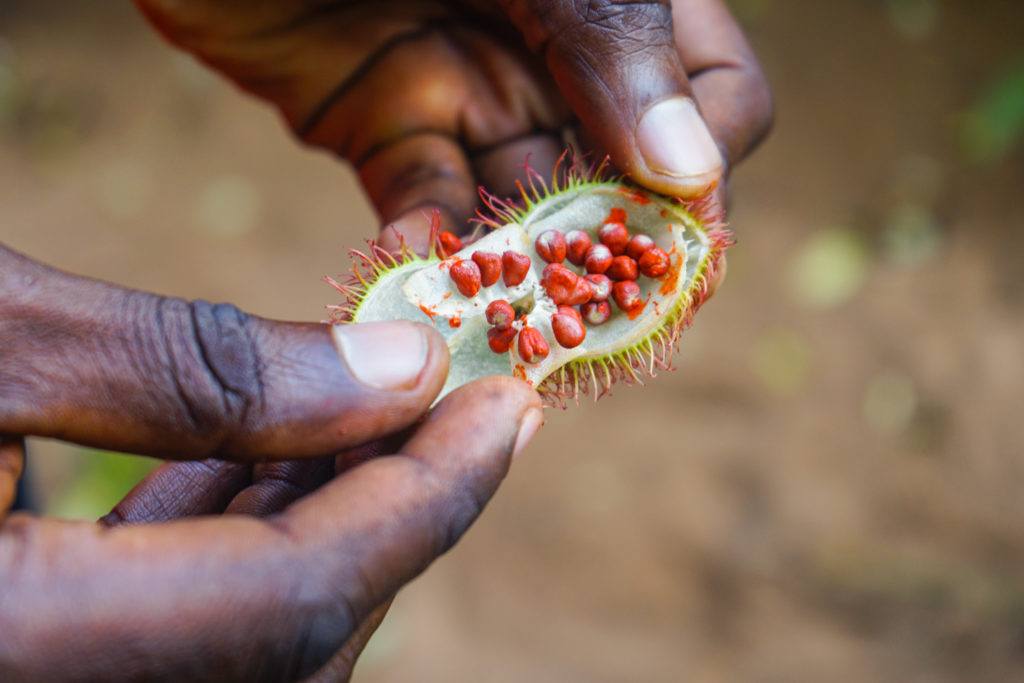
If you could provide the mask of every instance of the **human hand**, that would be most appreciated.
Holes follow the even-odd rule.
[[[240,0],[135,0],[169,39],[279,108],[296,134],[353,162],[385,225],[393,223],[422,252],[426,239],[424,207],[440,208],[449,226],[458,229],[477,207],[477,186],[481,184],[500,196],[511,195],[527,155],[537,169],[551,168],[565,146],[563,130],[576,127],[587,148],[610,155],[615,166],[641,185],[665,194],[690,197],[704,193],[758,144],[770,125],[772,107],[768,86],[747,41],[722,0],[683,0],[642,2],[557,0],[382,0],[372,3],[337,0],[250,3]]]
[[[162,298],[60,273],[0,248],[0,434],[52,436],[103,447],[177,458],[230,457],[238,463],[174,463],[158,470],[100,526],[13,515],[4,520],[24,456],[18,439],[0,438],[0,672],[4,680],[204,680],[299,679],[318,671],[330,679],[344,678],[393,594],[458,539],[492,494],[507,469],[510,453],[520,450],[540,422],[537,394],[516,380],[496,378],[469,385],[446,398],[410,436],[404,431],[422,415],[442,386],[448,362],[444,344],[430,329],[409,324],[336,328],[274,322],[247,316],[233,308]],[[322,466],[298,485],[276,476],[248,478],[241,464],[286,457],[318,462],[340,449],[339,476],[327,482]],[[306,492],[310,493],[281,513],[264,519],[232,514],[141,527],[126,524],[223,511],[265,514]],[[374,440],[383,456],[360,465],[361,451],[343,451]],[[265,464],[263,474],[288,465]]]

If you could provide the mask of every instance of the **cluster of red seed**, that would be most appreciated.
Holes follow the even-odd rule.
[[[551,322],[556,341],[564,348],[575,348],[586,338],[586,325],[601,325],[611,317],[610,298],[623,311],[630,314],[642,307],[641,291],[636,279],[641,275],[655,279],[666,274],[670,266],[669,255],[644,234],[630,235],[625,223],[625,213],[617,209],[598,230],[598,243],[594,244],[589,234],[581,230],[573,230],[567,233],[552,229],[539,235],[535,243],[535,250],[546,263],[540,283],[558,308]],[[506,286],[515,286],[523,281],[531,263],[529,256],[508,250],[502,254],[478,251],[468,260],[457,261],[450,267],[450,275],[459,291],[466,297],[475,296],[481,288],[495,284],[500,277]],[[506,300],[496,300],[487,307],[486,316],[491,328],[488,332],[489,346],[496,353],[507,353],[518,335],[518,353],[526,363],[536,363],[546,357],[551,349],[538,329],[523,325],[517,331],[515,311]],[[448,233],[441,233],[442,250],[448,254],[454,253],[458,238]],[[586,273],[578,273],[564,264],[567,259],[570,264],[583,268]]]
[[[515,324],[517,317],[512,306],[506,300],[496,300],[489,304],[485,313],[488,323],[492,326],[487,335],[489,347],[496,353],[501,354],[509,352],[518,334],[518,351],[521,358],[528,363],[536,363],[547,357],[550,351],[549,346],[540,331],[523,323],[520,330]],[[556,337],[560,336],[556,330]]]
[[[494,252],[478,251],[473,254],[470,260],[458,260],[450,266],[449,275],[461,294],[468,298],[476,295],[482,287],[489,287],[495,284],[500,277],[506,286],[515,286],[523,282],[531,264],[530,258],[526,255],[509,250],[500,255]]]
[[[594,244],[586,231],[574,230],[564,235],[558,230],[547,230],[538,237],[535,245],[538,253],[549,264],[544,270],[542,285],[557,305],[580,306],[581,317],[590,325],[601,325],[610,318],[611,308],[608,299],[612,299],[620,309],[629,315],[643,305],[637,280],[640,274],[652,278],[661,277],[668,272],[670,265],[668,253],[656,246],[649,236],[643,234],[631,235],[624,223],[624,212],[614,212],[598,231],[599,244]],[[574,265],[583,267],[587,274],[581,276],[563,264],[566,259]]]

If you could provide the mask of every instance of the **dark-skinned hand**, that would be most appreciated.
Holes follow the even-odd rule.
[[[424,207],[440,208],[449,228],[459,231],[478,206],[477,188],[480,184],[499,196],[513,195],[525,159],[545,175],[566,146],[566,131],[597,159],[608,153],[615,167],[640,184],[664,194],[690,198],[704,193],[756,146],[771,125],[772,101],[764,76],[744,36],[722,0],[300,0],[134,0],[166,37],[250,92],[275,105],[298,136],[353,163],[384,225],[394,224],[419,251],[425,249]],[[387,246],[395,246],[390,231],[382,237]]]
[[[0,247],[0,436],[0,485],[0,681],[117,680],[335,680],[347,678],[356,656],[396,591],[453,544],[476,517],[542,419],[538,396],[525,384],[507,377],[482,380],[454,392],[420,421],[443,384],[449,360],[442,338],[427,326],[407,322],[335,327],[270,321],[247,315],[232,307],[160,297],[61,273]],[[196,462],[171,463],[155,471],[99,525],[7,514],[23,464],[22,435],[50,436],[89,445]]]
[[[500,195],[511,194],[525,158],[545,172],[572,138],[599,157],[606,153],[632,180],[663,193],[692,198],[710,189],[763,138],[771,119],[771,100],[763,76],[741,32],[720,0],[677,0],[673,3],[455,0],[444,2],[401,0],[349,1],[135,0],[169,38],[279,108],[299,137],[353,161],[385,225],[394,222],[418,250],[425,249],[423,208],[440,207],[449,227],[458,230],[476,207],[478,183]],[[120,350],[129,375],[140,373],[131,363],[156,351],[162,380],[110,414],[96,408],[96,395],[115,405],[142,381],[96,372],[64,401],[58,386],[68,375],[42,373],[45,398],[36,400],[16,381],[11,410],[19,430],[0,422],[0,433],[37,433],[175,458],[189,452],[195,460],[168,464],[157,470],[104,519],[105,528],[223,512],[266,516],[271,527],[370,465],[357,465],[370,455],[407,450],[408,431],[334,458],[313,456],[346,422],[317,411],[314,388],[323,368],[314,363],[281,385],[281,394],[302,405],[281,416],[282,404],[236,390],[256,372],[231,373],[252,358],[224,360],[223,378],[204,347],[230,328],[219,351],[229,356],[261,337],[290,373],[307,360],[301,340],[317,348],[315,326],[285,326],[244,316],[235,309],[129,294],[123,298],[165,301],[172,334],[192,330],[194,347],[172,352],[151,339],[163,336],[164,313],[152,314],[159,333],[126,343],[139,323],[130,307],[112,342],[87,334],[119,317],[102,308],[121,305],[121,296],[102,299],[84,322],[59,316],[76,330],[51,345],[51,358],[86,338],[98,357]],[[262,678],[295,680],[327,661],[316,678],[347,679],[353,661],[406,576],[349,621],[336,617],[329,646],[312,646],[299,618],[239,644],[253,623],[238,616],[269,613],[224,610],[218,623],[164,614],[129,590],[132,600],[99,605],[99,622],[68,624],[99,635],[74,641],[85,665],[54,659],[65,644],[52,621],[36,619],[31,638],[0,646],[0,665],[24,665],[19,674],[89,678]],[[135,545],[197,523],[216,530],[217,519],[100,532],[90,526],[15,518],[4,526],[2,545],[11,526],[62,530],[27,536],[50,539],[42,558],[60,563],[66,527],[77,527],[83,538],[136,534]],[[520,386],[502,383],[464,388],[443,403],[453,425],[483,394],[517,414],[527,436],[539,420]],[[92,562],[66,568],[88,589],[116,580],[123,558],[92,539]],[[21,446],[12,439],[0,447],[0,508],[20,469]],[[273,595],[266,610],[276,615],[281,584],[268,579],[263,587],[254,579],[244,597],[259,603]],[[189,590],[184,580],[154,590],[153,602],[172,602]],[[178,539],[146,559],[160,568],[177,555]],[[4,613],[24,594],[10,591],[0,602],[0,633],[11,632]],[[252,552],[266,565],[281,566],[279,553],[268,545]],[[5,401],[8,355],[0,348],[0,402]],[[199,404],[161,412],[172,395]],[[496,449],[489,465],[503,472],[507,459]],[[218,635],[201,646],[193,638],[211,627]],[[28,610],[55,610],[55,596],[47,607],[24,598]],[[40,354],[16,369],[45,367]],[[24,403],[38,403],[43,413],[27,416]],[[151,641],[139,621],[165,635]],[[450,434],[450,439],[471,439],[470,429]],[[291,589],[300,577],[276,577]],[[313,491],[313,495],[278,515],[291,502]],[[486,425],[503,413],[491,405]],[[20,546],[0,546],[0,558]],[[348,473],[322,487],[335,471]],[[81,554],[80,546],[68,544],[66,553]],[[35,656],[17,662],[10,652]]]

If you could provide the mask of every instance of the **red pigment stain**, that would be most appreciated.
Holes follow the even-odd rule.
[[[422,312],[426,314],[429,318],[433,319],[437,315],[436,311],[433,310],[423,304],[420,304],[419,307]]]
[[[513,369],[513,376],[528,383],[532,385],[529,381],[526,376],[525,367],[521,364],[516,364]]]
[[[662,209],[660,212],[660,216],[663,218],[668,219],[669,217],[669,213],[666,209]]]
[[[457,328],[461,327],[461,317],[455,316],[448,319],[448,323],[451,328]]]
[[[641,315],[646,307],[649,300],[635,306],[635,307],[628,311],[627,316],[630,320],[634,320]]]
[[[619,193],[631,201],[639,205],[644,205],[649,204],[651,200],[644,194],[638,191],[629,188],[621,187],[618,190]]]
[[[452,295],[453,293],[452,291],[448,291],[443,295],[443,299],[445,300],[449,299]]]
[[[659,291],[662,295],[666,296],[671,294],[676,290],[681,272],[683,263],[683,259],[675,255],[676,249],[674,245],[672,249],[669,253],[670,261],[670,265],[669,269],[661,279],[662,284]]]
[[[627,223],[627,214],[625,210],[618,207],[616,207],[611,209],[609,214],[604,223],[620,223],[624,225]]]

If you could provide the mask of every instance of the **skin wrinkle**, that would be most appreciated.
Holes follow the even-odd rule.
[[[220,396],[223,412],[223,420],[229,427],[227,432],[238,431],[245,423],[252,402],[265,403],[261,398],[264,390],[258,373],[255,368],[258,363],[259,351],[253,344],[251,337],[241,330],[247,325],[247,318],[234,306],[227,304],[211,304],[200,299],[189,304],[190,337],[199,353],[195,355],[201,362],[201,368],[211,380],[216,394]]]
[[[345,75],[340,82],[325,95],[320,103],[316,105],[303,123],[297,127],[296,134],[304,140],[310,137],[327,116],[351,90],[372,73],[373,68],[406,43],[413,43],[428,37],[438,29],[429,23],[416,29],[402,32],[387,40],[365,58],[360,63],[351,73]]]
[[[175,390],[179,405],[183,408],[188,420],[191,431],[202,432],[204,426],[200,409],[192,404],[192,396],[185,386],[177,355],[172,346],[172,341],[176,338],[170,333],[164,314],[165,307],[173,306],[173,300],[166,299],[158,302],[154,309],[154,320],[156,327],[157,338],[164,341],[163,355],[170,370],[170,378]],[[145,338],[143,334],[139,334],[139,339]]]

